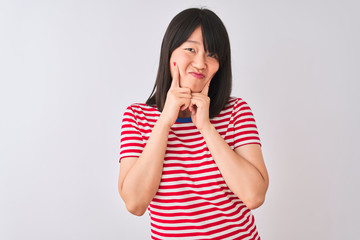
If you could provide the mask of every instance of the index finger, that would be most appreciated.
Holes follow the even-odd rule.
[[[208,96],[209,87],[211,80],[211,78],[205,85],[201,92],[203,94],[207,96]]]
[[[180,87],[179,78],[180,78],[178,66],[174,61],[174,67],[172,79],[171,88],[178,87]]]

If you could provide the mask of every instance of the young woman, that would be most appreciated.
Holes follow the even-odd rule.
[[[260,239],[251,210],[260,206],[264,201],[268,185],[268,174],[263,160],[259,136],[251,110],[245,101],[240,98],[230,97],[232,81],[230,47],[227,32],[221,20],[212,11],[205,9],[187,9],[176,15],[167,28],[162,44],[159,67],[156,82],[151,95],[145,104],[134,104],[128,107],[123,118],[121,137],[119,192],[131,214],[142,215],[148,208],[151,220],[151,239]]]

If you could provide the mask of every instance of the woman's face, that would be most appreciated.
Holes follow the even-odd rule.
[[[176,62],[176,66],[178,67],[180,76],[180,87],[190,88],[192,92],[199,92],[203,89],[207,82],[211,80],[219,68],[219,63],[216,55],[208,52],[205,52],[203,42],[201,28],[199,25],[194,31],[188,39],[181,45],[173,51],[170,60],[170,65],[171,73],[173,76],[174,66],[174,62]]]

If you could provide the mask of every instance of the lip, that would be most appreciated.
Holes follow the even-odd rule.
[[[190,74],[194,77],[198,79],[202,79],[206,76],[203,74],[194,72],[190,72]]]

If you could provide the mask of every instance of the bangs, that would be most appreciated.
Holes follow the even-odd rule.
[[[205,11],[205,16],[201,16],[200,23],[202,31],[203,41],[204,46],[206,51],[213,54],[216,54],[220,65],[225,61],[230,53],[230,45],[228,35],[226,30],[220,19],[214,13]]]
[[[230,45],[228,35],[225,27],[219,17],[214,13],[206,9],[198,10],[200,9],[189,9],[189,10],[182,12],[175,17],[170,25],[169,24],[170,33],[168,37],[172,40],[170,46],[170,50],[169,57],[174,50],[187,40],[196,28],[200,26],[202,30],[203,44],[206,51],[217,56],[220,66],[228,59],[230,52]],[[171,31],[172,29],[177,31]]]

